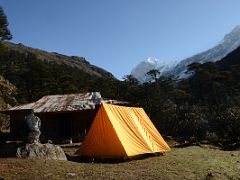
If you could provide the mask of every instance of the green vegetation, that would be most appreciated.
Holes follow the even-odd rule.
[[[226,59],[217,63],[210,63],[200,64],[194,63],[189,66],[189,71],[193,73],[193,74],[190,78],[179,81],[175,81],[172,79],[161,76],[158,78],[157,71],[151,71],[145,75],[150,76],[150,81],[143,84],[139,84],[131,76],[127,76],[124,82],[128,84],[128,88],[126,94],[128,94],[127,99],[132,101],[136,104],[143,106],[159,130],[164,134],[183,140],[198,141],[206,139],[213,143],[217,142],[221,142],[223,145],[231,143],[235,143],[240,141],[240,84],[239,80],[240,74],[240,62],[234,61],[231,53],[227,59],[227,62]],[[240,54],[240,48],[232,53]]]
[[[26,103],[35,101],[45,95],[54,94],[77,93],[83,92],[87,92],[93,90],[100,91],[105,87],[97,85],[105,84],[112,79],[105,77],[100,77],[85,72],[75,67],[68,66],[59,64],[52,62],[40,60],[33,54],[29,53],[24,54],[17,51],[12,50],[8,50],[2,55],[0,55],[0,64],[1,62],[0,70],[1,74],[5,77],[11,82],[16,85],[17,89],[17,95],[16,97],[19,103]]]
[[[12,105],[16,104],[16,101],[14,97],[14,94],[16,90],[16,87],[7,80],[2,76],[0,74],[0,110],[2,110],[8,108]],[[8,28],[7,29],[8,23],[7,18],[1,6],[0,8],[0,55],[3,55],[5,51],[5,49],[1,42],[5,40],[9,40],[13,37],[12,36]],[[0,114],[0,131],[3,129],[8,129],[9,127],[9,120],[7,116],[5,115]],[[1,67],[1,63],[0,65]]]

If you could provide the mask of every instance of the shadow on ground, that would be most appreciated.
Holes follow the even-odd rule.
[[[162,156],[163,154],[164,153],[146,154],[140,155],[132,157],[124,158],[92,158],[80,156],[72,154],[65,153],[68,161],[83,163],[100,163],[105,164],[103,163],[110,164],[115,164],[128,162],[134,160],[143,160],[152,157]]]

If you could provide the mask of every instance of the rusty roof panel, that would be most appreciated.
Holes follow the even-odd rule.
[[[129,104],[128,102],[115,100],[105,99],[102,98],[100,93],[98,92],[88,92],[90,93],[75,94],[55,95],[51,95],[42,97],[41,99],[35,102],[27,104],[17,106],[13,107],[8,110],[2,111],[0,112],[6,113],[13,112],[18,110],[33,109],[35,113],[61,112],[78,111],[83,110],[94,109],[99,105],[102,103],[115,104],[120,105],[124,105]]]
[[[33,109],[35,113],[46,112],[59,112],[74,111],[90,109],[95,109],[95,105],[100,105],[103,99],[102,98],[100,93],[98,92],[89,92],[91,93],[77,94],[53,95],[45,96],[36,102],[18,106],[12,107],[14,108],[9,109],[9,111],[27,109]]]
[[[28,109],[32,109],[32,106],[36,103],[32,102],[34,103],[22,104],[24,105],[15,106],[9,109],[9,111],[13,110],[17,110]]]

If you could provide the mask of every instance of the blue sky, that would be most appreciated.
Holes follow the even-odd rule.
[[[240,25],[240,0],[41,0],[37,1],[29,0],[1,0],[0,4],[3,8],[10,24],[9,27],[13,36],[12,42],[20,43],[52,52],[56,52],[68,55],[75,55],[85,57],[90,63],[101,67],[114,74],[117,78],[121,79],[125,75],[130,74],[132,68],[141,61],[150,57],[154,57],[163,60],[179,60],[212,47],[222,39],[224,35],[233,29],[236,25]]]

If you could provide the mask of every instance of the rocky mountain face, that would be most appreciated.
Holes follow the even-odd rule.
[[[28,47],[20,43],[21,44],[16,44],[8,42],[2,42],[6,48],[7,46],[8,50],[11,50],[17,51],[20,53],[25,53],[23,54],[29,53],[34,54],[38,59],[52,63],[55,63],[59,65],[65,65],[76,68],[87,73],[91,75],[94,75],[100,77],[107,77],[114,78],[114,76],[109,72],[101,68],[96,66],[89,63],[85,58],[76,56],[68,56],[54,52],[49,52],[34,48],[30,47]]]
[[[240,46],[240,26],[236,26],[233,30],[224,37],[223,40],[214,47],[206,51],[199,53],[188,58],[182,60],[178,62],[160,61],[156,59],[153,60],[155,61],[149,61],[149,59],[141,62],[132,70],[131,75],[132,75],[138,79],[139,81],[144,82],[146,77],[146,73],[150,70],[152,69],[156,69],[160,71],[162,75],[171,75],[178,79],[185,78],[189,77],[189,74],[187,72],[187,68],[189,64],[196,62],[200,63],[211,62],[215,62],[220,60],[230,53],[231,52]]]

